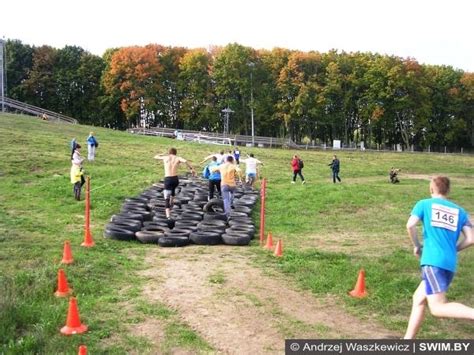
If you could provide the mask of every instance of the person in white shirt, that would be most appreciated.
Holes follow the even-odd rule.
[[[212,157],[216,157],[216,159],[217,163],[222,164],[224,164],[226,161],[226,155],[225,155],[223,150],[222,150],[218,153],[209,155],[203,159],[200,163],[202,164],[208,160],[214,158]]]
[[[255,182],[257,178],[257,172],[258,172],[257,168],[258,164],[264,165],[262,162],[255,158],[253,153],[252,153],[245,159],[241,159],[240,161],[244,163],[246,166],[246,182],[249,186],[253,187]]]

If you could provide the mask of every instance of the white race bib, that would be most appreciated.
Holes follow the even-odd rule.
[[[459,209],[445,206],[440,204],[433,203],[431,213],[431,226],[443,228],[447,229],[451,231],[456,231],[458,226],[459,214]]]

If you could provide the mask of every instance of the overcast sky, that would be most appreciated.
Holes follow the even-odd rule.
[[[279,47],[306,51],[313,50],[324,52],[333,49],[348,51],[368,51],[404,57],[413,57],[421,63],[448,65],[474,73],[474,0],[233,0],[109,0],[84,0],[78,1],[56,0],[11,0],[2,2],[0,6],[0,37],[7,39],[20,39],[24,44],[39,45],[46,44],[58,48],[68,45],[77,45],[97,55],[102,55],[106,48],[153,43],[192,48],[224,45],[234,42],[257,49]]]

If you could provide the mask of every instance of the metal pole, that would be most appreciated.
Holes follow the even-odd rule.
[[[4,49],[5,41],[2,39],[0,39],[0,87],[1,109],[2,112],[5,112],[5,102],[4,98],[5,94],[5,90],[4,86],[5,82],[4,78],[5,74],[5,59],[4,61],[5,55],[4,56],[5,51]]]
[[[252,70],[250,74],[251,80],[251,124],[252,142],[252,146],[256,145],[255,144],[255,140],[254,123],[254,117],[253,98],[253,79]]]

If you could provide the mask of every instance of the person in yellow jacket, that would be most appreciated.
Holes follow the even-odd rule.
[[[229,220],[234,195],[236,188],[236,178],[238,177],[241,184],[242,179],[240,168],[234,163],[234,159],[232,155],[226,157],[226,161],[224,164],[210,168],[211,173],[217,171],[219,171],[221,175],[221,191],[224,204],[224,210],[227,217]]]
[[[81,196],[81,190],[83,185],[85,181],[82,165],[84,158],[81,157],[80,151],[81,147],[80,144],[76,144],[75,148],[71,156],[71,162],[72,164],[70,172],[71,183],[73,184],[73,190],[75,199],[79,201]]]

